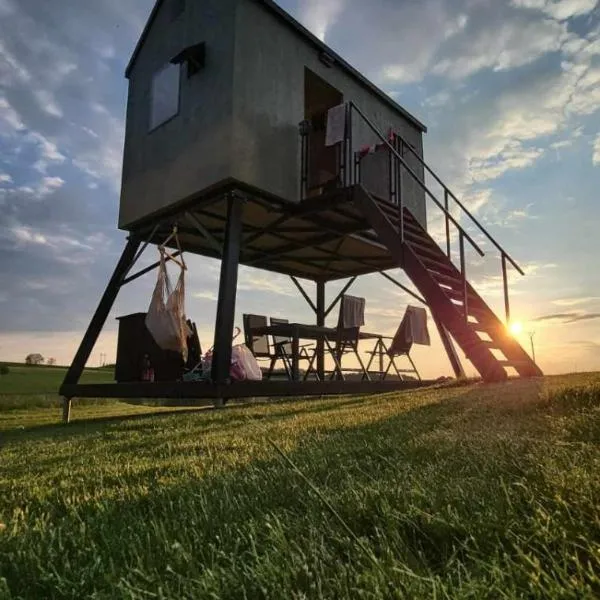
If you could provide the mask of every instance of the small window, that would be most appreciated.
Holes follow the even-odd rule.
[[[152,82],[151,99],[151,107],[150,130],[154,129],[172,118],[178,114],[179,110],[180,76],[180,66],[169,64],[160,71],[155,74]]]

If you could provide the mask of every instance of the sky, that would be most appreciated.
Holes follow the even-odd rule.
[[[532,335],[538,362],[546,374],[600,369],[600,205],[597,197],[600,179],[600,9],[595,0],[281,0],[281,5],[426,125],[425,158],[526,272],[525,278],[509,270],[512,318],[524,325],[518,340],[529,350]],[[20,360],[33,351],[67,365],[73,356],[124,245],[125,233],[117,229],[117,222],[127,86],[124,71],[154,0],[52,0],[0,0],[0,333],[0,360]],[[241,312],[259,312],[309,323],[313,316],[288,279],[242,267],[237,302],[237,323],[241,326]],[[188,257],[186,310],[197,324],[204,349],[212,344],[219,263],[208,259]],[[392,334],[411,299],[376,274],[362,278],[352,291],[367,297],[366,329]],[[152,274],[122,290],[90,360],[91,365],[115,360],[118,315],[146,311],[155,281]],[[492,245],[484,243],[485,259],[470,254],[468,272],[476,289],[502,317],[503,302],[500,260]],[[435,377],[451,373],[431,322],[433,347],[417,347],[412,355],[424,376]],[[437,235],[440,229],[439,214],[429,205],[430,230]],[[141,265],[155,260],[155,250],[147,250]],[[330,285],[329,297],[334,297],[340,285]]]

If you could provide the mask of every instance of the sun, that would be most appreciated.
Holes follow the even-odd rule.
[[[518,335],[523,331],[523,327],[522,323],[518,322],[512,322],[510,325],[510,331],[514,336]]]

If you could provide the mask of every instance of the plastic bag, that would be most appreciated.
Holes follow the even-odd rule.
[[[258,363],[255,357],[250,350],[245,344],[240,344],[232,348],[232,363],[230,375],[233,380],[238,381],[250,380],[254,381],[258,381],[262,380],[262,372]]]
[[[182,355],[184,362],[187,361],[187,338],[190,334],[185,315],[185,296],[184,269],[182,268],[176,285],[173,290],[167,271],[164,253],[161,248],[157,281],[147,313],[145,325],[160,348],[178,352]]]
[[[248,347],[244,344],[240,344],[232,347],[232,354],[229,374],[232,381],[256,380],[262,380],[262,371],[256,359]],[[212,370],[213,348],[207,351],[202,360],[202,364],[203,378],[211,380]],[[232,341],[240,335],[241,330],[236,326]]]

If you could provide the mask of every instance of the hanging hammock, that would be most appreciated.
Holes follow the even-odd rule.
[[[159,247],[159,264],[157,281],[147,313],[145,324],[156,342],[161,349],[175,351],[181,354],[184,362],[187,361],[187,338],[190,334],[185,315],[185,272],[187,268],[183,257],[177,234],[177,229],[175,226],[172,233]],[[180,267],[180,273],[175,287],[173,287],[168,274],[166,264],[168,260],[172,261]],[[165,246],[174,239],[180,255],[180,261],[172,254],[168,252]]]

